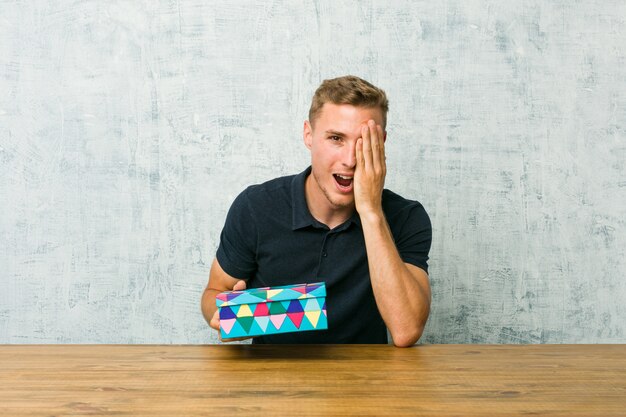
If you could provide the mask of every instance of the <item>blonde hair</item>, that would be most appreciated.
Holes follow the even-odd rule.
[[[383,90],[360,78],[352,75],[348,75],[332,79],[324,80],[317,89],[314,94],[309,112],[309,122],[313,125],[315,120],[321,112],[323,105],[328,102],[338,105],[343,104],[349,104],[357,107],[374,108],[380,108],[383,114],[383,129],[385,129],[388,109],[388,100]]]

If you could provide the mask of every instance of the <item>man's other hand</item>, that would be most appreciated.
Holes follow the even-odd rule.
[[[230,342],[241,341],[250,339],[249,337],[239,338],[232,338],[224,339],[222,338],[220,328],[219,309],[217,309],[214,314],[209,324],[211,328],[212,328],[218,331],[218,337],[221,342]],[[233,291],[241,291],[246,289],[246,281],[240,280],[236,282],[233,288]]]

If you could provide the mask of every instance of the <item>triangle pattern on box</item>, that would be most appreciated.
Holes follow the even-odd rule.
[[[281,328],[284,321],[286,317],[286,314],[282,313],[284,314],[275,314],[270,316],[270,319],[276,330],[278,330]]]
[[[269,322],[269,316],[257,316],[259,317],[255,317],[255,321],[259,326],[262,331],[265,332],[268,326]]]
[[[319,311],[306,311],[305,314],[306,317],[313,327],[316,327],[320,317],[321,313],[321,311],[317,310]]]
[[[248,337],[291,332],[328,329],[328,324],[326,310],[326,290],[324,282],[310,284],[303,284],[278,287],[268,287],[220,293],[216,297],[216,304],[219,310],[221,335],[223,339],[242,337]]]
[[[302,320],[304,316],[304,312],[293,312],[291,313],[287,313],[287,315],[294,325],[299,329],[302,322]]]
[[[254,311],[254,315],[255,317],[262,316],[268,316],[270,313],[268,308],[267,303],[260,303],[258,304],[257,304],[255,309]]]
[[[249,317],[253,316],[253,314],[249,305],[248,304],[244,304],[242,305],[241,305],[237,313],[237,317],[239,318],[244,317]]]
[[[224,332],[228,335],[231,331],[236,321],[235,317],[234,319],[230,319],[220,320],[220,326]]]
[[[239,317],[237,318],[237,322],[239,323],[246,333],[249,333],[250,329],[251,328],[254,321],[254,319],[251,315],[246,317]]]
[[[272,315],[277,314],[281,314],[286,313],[286,309],[281,302],[274,302],[270,303],[267,304],[270,304],[269,309],[270,314]]]

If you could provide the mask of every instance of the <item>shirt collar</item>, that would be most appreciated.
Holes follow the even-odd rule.
[[[316,220],[311,214],[308,208],[305,195],[305,183],[307,178],[311,173],[311,166],[293,177],[291,186],[292,208],[292,230],[295,230],[309,226],[324,227],[321,223]],[[338,231],[347,228],[352,223],[361,226],[360,218],[356,210],[355,211],[348,221],[337,227]]]

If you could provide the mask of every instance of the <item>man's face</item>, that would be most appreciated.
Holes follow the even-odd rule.
[[[382,109],[358,107],[346,104],[325,103],[317,119],[311,124],[307,120],[304,127],[304,142],[311,152],[312,176],[315,181],[311,181],[310,190],[315,198],[308,204],[328,204],[327,208],[334,210],[350,209],[354,206],[353,179],[356,166],[356,145],[357,139],[361,138],[361,127],[367,124],[367,120],[374,120],[377,125],[383,125]]]

